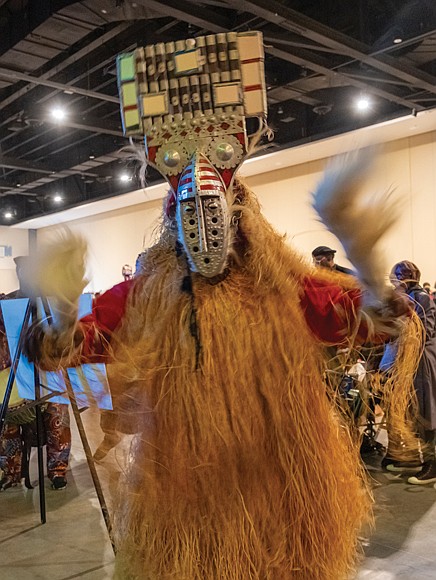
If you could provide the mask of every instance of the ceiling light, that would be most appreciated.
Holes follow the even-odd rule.
[[[29,127],[29,123],[27,119],[25,118],[23,114],[20,114],[17,118],[12,121],[6,128],[10,131],[17,132]]]
[[[281,122],[284,123],[289,123],[294,121],[295,119],[296,118],[290,115],[282,118],[281,117]]]
[[[21,187],[21,185],[22,184],[18,183],[17,182],[16,187]]]
[[[93,160],[94,158],[95,160],[95,155],[94,153],[90,153],[89,155],[89,159]]]
[[[60,194],[56,194],[53,198],[54,201],[58,203],[62,201],[62,196]]]
[[[105,9],[101,9],[101,11],[103,14],[107,14],[107,10]]]
[[[322,116],[327,114],[331,112],[333,108],[333,104],[320,104],[314,107],[313,108],[313,112],[318,115]]]
[[[6,211],[4,214],[4,218],[9,219],[10,219],[14,216],[13,215],[11,211]]]
[[[66,114],[65,110],[59,107],[54,107],[56,108],[52,109],[51,114],[53,118],[59,121],[63,120],[66,116]]]
[[[398,44],[402,43],[403,39],[399,37],[395,38],[394,38],[393,42],[394,44]]]
[[[127,174],[121,174],[120,176],[120,180],[123,182],[127,182],[131,180],[131,177]]]
[[[367,111],[370,107],[370,100],[366,97],[360,97],[356,103],[356,106],[358,110],[362,112]]]

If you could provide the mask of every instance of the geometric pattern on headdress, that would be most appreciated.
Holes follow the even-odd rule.
[[[121,111],[124,133],[129,136],[144,135],[147,161],[157,169],[170,183],[175,192],[181,174],[195,153],[203,154],[210,160],[220,174],[225,185],[229,185],[234,173],[246,156],[248,143],[245,122],[246,117],[258,117],[263,123],[266,118],[267,109],[264,70],[264,57],[262,33],[254,31],[240,33],[229,32],[146,46],[117,56],[117,76],[121,105]]]

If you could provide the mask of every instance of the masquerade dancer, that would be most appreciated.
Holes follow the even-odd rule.
[[[353,156],[330,168],[314,195],[314,206],[331,231],[340,238],[357,276],[339,278],[325,269],[315,269],[289,248],[262,215],[254,194],[233,175],[248,151],[245,117],[258,117],[263,132],[266,112],[262,38],[258,32],[220,34],[142,48],[118,58],[118,72],[125,133],[145,135],[147,160],[161,171],[172,185],[164,210],[160,240],[144,254],[139,275],[112,288],[96,300],[92,315],[76,323],[76,301],[84,286],[83,245],[72,238],[48,250],[39,263],[35,291],[57,298],[58,317],[48,329],[33,327],[27,348],[44,368],[96,360],[112,361],[111,382],[115,408],[128,408],[137,432],[115,510],[116,576],[121,579],[234,580],[258,579],[345,580],[355,564],[358,532],[370,516],[370,496],[362,476],[358,452],[324,392],[322,351],[325,345],[365,339],[375,332],[397,334],[406,306],[384,283],[384,268],[374,247],[391,222],[392,211],[381,203],[360,213],[358,187],[367,166],[362,156]],[[363,299],[358,282],[367,290]]]

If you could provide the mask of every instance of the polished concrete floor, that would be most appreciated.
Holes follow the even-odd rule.
[[[74,428],[71,465],[67,490],[53,491],[46,482],[47,524],[40,525],[38,489],[12,488],[0,494],[0,580],[68,580],[78,578],[89,580],[111,579],[113,570],[113,553],[78,433]],[[367,459],[368,469],[373,482],[376,501],[376,528],[365,541],[365,556],[355,580],[419,580],[436,579],[436,491],[432,485],[422,486],[409,486],[405,477],[380,471],[380,456],[372,456]],[[122,469],[122,460],[129,443],[127,439],[97,467],[109,503],[112,483],[108,479],[108,465]],[[96,418],[87,410],[83,415],[93,450],[99,442],[101,437]],[[37,480],[36,464],[32,463],[32,479]]]

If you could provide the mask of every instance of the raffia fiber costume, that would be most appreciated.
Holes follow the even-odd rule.
[[[175,234],[166,229],[158,243],[148,251],[142,275],[134,281],[120,285],[97,301],[94,316],[84,320],[81,326],[87,337],[81,347],[82,361],[107,351],[106,340],[126,305],[122,321],[110,340],[113,349],[112,388],[116,400],[131,398],[131,421],[137,421],[140,431],[133,446],[130,463],[115,512],[118,578],[198,580],[203,579],[344,579],[355,561],[357,533],[369,514],[369,496],[362,478],[359,460],[346,429],[340,425],[327,398],[322,377],[321,345],[307,323],[335,343],[355,332],[358,321],[354,308],[358,293],[355,289],[345,293],[322,272],[317,274],[296,255],[262,217],[250,191],[239,186],[242,213],[232,261],[226,278],[215,284],[192,274],[192,293],[185,290],[188,272],[184,255],[177,256]]]
[[[237,182],[227,196],[237,195],[238,205],[229,204],[240,218],[226,275],[210,280],[189,271],[174,228],[167,224],[158,243],[147,251],[140,277],[115,286],[96,300],[92,314],[64,333],[36,333],[41,340],[38,357],[42,367],[67,366],[98,360],[111,361],[111,387],[116,412],[137,429],[115,508],[116,578],[124,580],[234,580],[259,579],[336,580],[348,578],[356,563],[357,538],[363,524],[371,519],[371,498],[363,475],[357,446],[353,444],[348,428],[340,423],[323,381],[323,345],[368,339],[368,326],[359,313],[361,294],[352,278],[309,267],[265,221],[251,192]],[[50,253],[47,259],[52,268],[56,261]],[[69,263],[62,251],[60,261]]]

